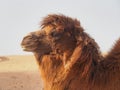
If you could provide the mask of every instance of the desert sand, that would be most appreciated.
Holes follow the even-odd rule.
[[[0,56],[0,90],[42,90],[43,84],[42,86],[42,81],[40,77],[39,69],[36,61],[34,57],[35,56],[29,55],[12,55],[10,56]]]

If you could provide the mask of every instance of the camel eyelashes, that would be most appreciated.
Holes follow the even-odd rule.
[[[50,34],[51,37],[55,37],[60,38],[63,34],[63,32],[58,32],[55,30],[53,30]]]
[[[54,28],[50,33],[49,35],[51,36],[55,36],[56,33]]]
[[[59,36],[59,33],[58,33],[54,31],[53,31],[49,34],[53,37]]]

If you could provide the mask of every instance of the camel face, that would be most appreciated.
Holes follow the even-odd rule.
[[[24,50],[24,51],[35,52],[39,52],[43,54],[49,54],[49,53],[54,51],[55,52],[64,53],[66,51],[70,51],[68,50],[74,49],[74,48],[76,44],[76,40],[73,35],[71,35],[70,31],[65,31],[62,27],[58,26],[60,27],[56,26],[49,25],[45,27],[38,31],[30,33],[30,34],[24,37],[22,42],[21,44]]]

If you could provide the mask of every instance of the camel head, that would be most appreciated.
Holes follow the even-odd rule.
[[[63,54],[65,52],[69,53],[68,52],[73,50],[76,46],[78,40],[76,39],[78,39],[77,35],[81,33],[82,31],[83,33],[83,29],[80,26],[79,20],[78,22],[76,19],[72,19],[69,17],[62,15],[58,15],[52,14],[54,15],[49,15],[43,19],[43,21],[41,23],[41,28],[42,26],[41,30],[40,30],[33,32],[32,32],[28,35],[24,37],[21,44],[24,50],[25,51],[34,52],[38,52],[44,55],[45,54],[56,53]]]

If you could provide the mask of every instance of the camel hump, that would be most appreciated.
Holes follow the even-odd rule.
[[[120,63],[120,38],[119,38],[114,45],[106,57],[106,59],[115,60],[119,61]]]

